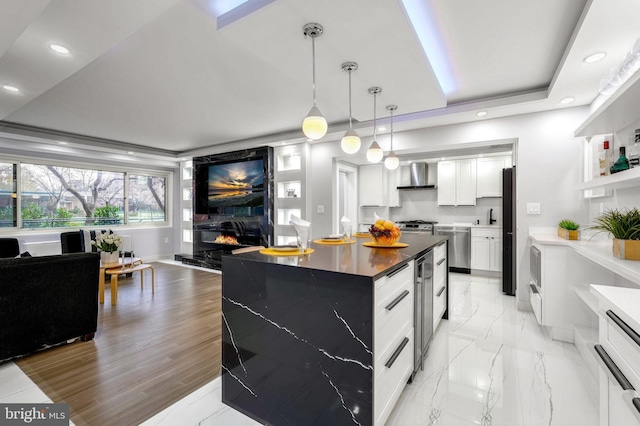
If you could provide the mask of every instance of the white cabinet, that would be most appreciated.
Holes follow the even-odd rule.
[[[387,206],[388,180],[386,170],[382,164],[375,164],[371,165],[359,166],[359,201],[360,206]]]
[[[434,248],[433,293],[433,331],[435,332],[447,308],[447,302],[448,298],[447,293],[447,273],[447,242],[445,241]]]
[[[471,231],[471,269],[498,272],[502,271],[502,229],[494,229],[472,228]]]
[[[463,205],[476,205],[476,159],[465,159],[461,160],[451,160],[438,162],[438,180],[437,184],[438,196],[438,205],[452,205],[456,206]]]
[[[502,197],[502,170],[505,168],[510,167],[511,157],[505,156],[499,156],[497,157],[483,157],[477,159],[477,191],[476,196],[477,198],[488,197]]]
[[[374,297],[375,302],[374,315],[374,424],[383,425],[386,421],[406,384],[413,370],[414,339],[413,317],[414,301],[414,261],[410,261],[399,269],[375,281],[374,286],[375,290]]]

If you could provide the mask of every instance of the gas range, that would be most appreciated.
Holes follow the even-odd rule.
[[[402,232],[428,232],[433,233],[433,225],[437,224],[437,221],[413,220],[406,221],[397,221],[398,226]]]

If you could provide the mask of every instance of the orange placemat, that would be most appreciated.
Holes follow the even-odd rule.
[[[354,236],[358,238],[371,238],[371,234],[368,232],[359,232],[354,234]]]
[[[352,244],[356,241],[352,239],[348,240],[342,239],[344,240],[331,241],[327,241],[320,239],[316,239],[318,240],[313,240],[313,242],[318,244],[325,245],[339,245]]]
[[[376,248],[404,248],[409,246],[409,244],[400,242],[397,242],[392,245],[382,245],[372,241],[371,242],[367,242],[363,243],[364,246]]]
[[[259,251],[262,254],[276,256],[293,256],[306,255],[314,252],[315,250],[311,248],[306,249],[303,254],[298,251],[280,251],[274,250],[270,248],[266,248]]]

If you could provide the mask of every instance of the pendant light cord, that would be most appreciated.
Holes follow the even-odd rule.
[[[351,71],[350,69],[348,73],[349,77],[349,121],[350,129],[352,129],[352,106],[351,87]]]
[[[313,94],[313,102],[314,108],[316,105],[316,82],[315,61],[315,37],[312,37],[312,62]]]
[[[390,151],[393,151],[393,109],[389,112],[391,112],[390,129],[391,127],[390,142]]]
[[[376,140],[376,99],[377,93],[374,93],[374,116],[373,120],[374,128],[374,133],[373,137],[374,143]]]

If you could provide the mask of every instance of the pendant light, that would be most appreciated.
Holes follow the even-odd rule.
[[[361,140],[355,131],[352,126],[352,113],[351,90],[351,72],[358,70],[358,64],[354,62],[346,62],[342,64],[342,70],[348,72],[349,76],[349,128],[341,140],[341,147],[344,152],[348,154],[355,154],[360,150],[361,144]]]
[[[389,170],[396,170],[399,166],[399,160],[394,151],[393,150],[393,112],[397,109],[397,105],[389,105],[385,108],[390,112],[391,117],[390,120],[390,129],[391,127],[390,136],[390,152],[384,162],[385,167]]]
[[[312,41],[312,53],[313,85],[313,106],[303,121],[302,130],[305,136],[309,139],[314,140],[318,140],[326,135],[328,127],[327,122],[316,105],[316,93],[315,70],[315,38],[319,36],[323,33],[323,27],[317,23],[308,23],[303,28],[305,37],[310,37]]]
[[[368,89],[368,92],[374,96],[374,111],[373,126],[374,130],[373,141],[368,150],[366,155],[369,162],[373,163],[377,163],[381,161],[383,157],[383,152],[376,140],[376,96],[383,90],[379,87],[372,87]]]

